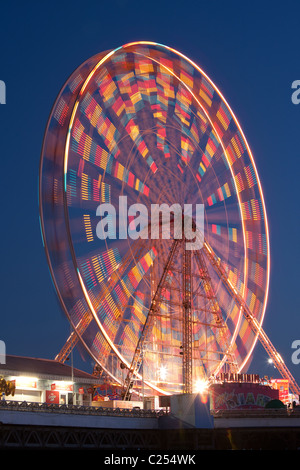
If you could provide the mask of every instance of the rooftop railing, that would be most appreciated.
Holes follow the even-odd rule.
[[[91,415],[100,416],[119,416],[132,417],[153,418],[157,418],[166,414],[167,414],[167,411],[162,409],[158,410],[144,410],[137,407],[129,408],[113,408],[98,406],[71,405],[67,404],[52,404],[36,402],[32,402],[12,400],[0,400],[0,411],[4,410],[25,411],[36,412],[61,413]]]

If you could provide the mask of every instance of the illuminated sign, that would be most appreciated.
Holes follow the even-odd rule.
[[[288,379],[271,379],[270,381],[272,388],[279,391],[279,398],[283,403],[287,404],[289,401],[289,383]]]
[[[66,382],[60,381],[62,382],[52,383],[51,385],[51,389],[52,391],[56,390],[61,391],[73,391],[73,384],[70,382]]]
[[[37,387],[37,378],[31,377],[19,376],[21,377],[15,377],[15,380],[14,378],[16,388],[21,389],[25,389],[32,388],[36,389]]]
[[[216,410],[248,409],[264,409],[267,403],[272,400],[278,399],[278,391],[271,388],[271,387],[253,383],[249,384],[243,383],[230,383],[228,382],[223,384],[214,384],[211,389],[212,409]]]
[[[221,373],[218,379],[222,381],[223,382],[240,382],[247,383],[245,382],[255,383],[259,383],[260,379],[258,374],[248,374],[228,373]]]
[[[53,404],[59,404],[59,393],[58,391],[54,391],[46,390],[46,403]]]

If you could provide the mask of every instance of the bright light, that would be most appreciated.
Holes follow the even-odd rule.
[[[273,365],[274,368],[276,368],[275,363],[274,365],[274,360],[271,358],[268,359],[268,364]]]
[[[11,377],[11,380],[14,380],[15,382],[16,387],[20,389],[35,388],[37,388],[38,377],[20,376],[14,376],[16,377]]]
[[[207,391],[208,386],[208,382],[206,380],[202,379],[198,379],[195,385],[195,389],[196,393],[202,393],[206,391]]]
[[[166,366],[162,365],[159,370],[159,374],[160,380],[164,381],[166,378],[167,374],[167,370]]]

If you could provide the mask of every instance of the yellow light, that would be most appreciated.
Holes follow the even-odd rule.
[[[167,370],[166,366],[162,365],[160,368],[159,373],[160,380],[165,380],[167,375]]]
[[[196,393],[201,393],[199,394],[206,392],[208,388],[208,382],[204,379],[198,379],[195,385],[195,389]]]
[[[16,387],[20,389],[23,388],[37,388],[38,377],[22,376],[16,376],[11,378],[10,380],[16,381],[15,382]]]

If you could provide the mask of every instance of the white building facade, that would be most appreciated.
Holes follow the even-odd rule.
[[[90,406],[92,402],[93,392],[94,386],[99,385],[99,380],[94,376],[85,372],[53,360],[6,355],[6,364],[0,364],[0,376],[6,380],[13,381],[15,385],[15,391],[14,396],[10,395],[6,396],[3,394],[1,399],[20,401],[55,404],[69,404]]]

